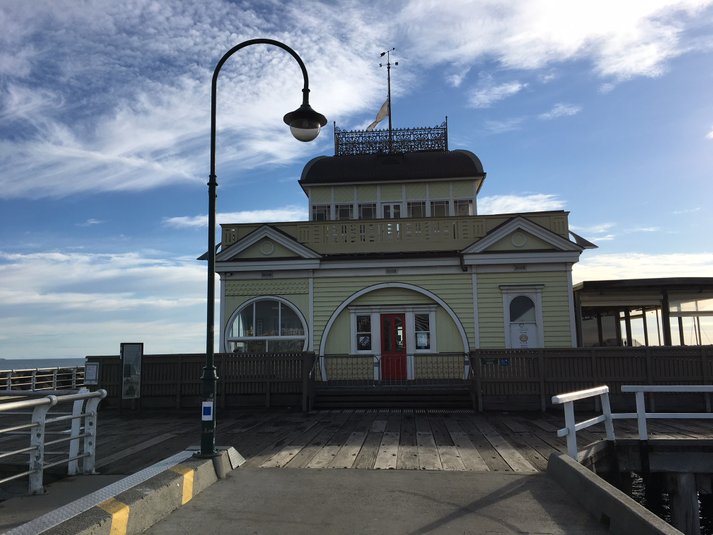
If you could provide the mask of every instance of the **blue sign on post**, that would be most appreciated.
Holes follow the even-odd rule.
[[[202,421],[213,421],[213,401],[203,401],[202,404]]]
[[[510,366],[510,359],[508,358],[500,358],[499,362],[500,364],[500,366]]]

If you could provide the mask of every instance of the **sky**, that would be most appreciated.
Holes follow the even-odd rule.
[[[142,0],[3,0],[0,4],[0,358],[76,357],[119,353],[120,342],[143,342],[145,353],[205,352],[206,265],[196,259],[206,250],[211,75],[218,60],[230,48],[246,39],[269,38],[285,42],[301,56],[309,73],[312,106],[330,120],[318,139],[308,145],[293,139],[281,117],[301,104],[302,79],[297,62],[281,49],[258,44],[239,51],[223,66],[218,85],[217,124],[218,223],[307,220],[307,200],[297,182],[303,165],[313,157],[334,154],[333,128],[362,129],[372,122],[386,96],[386,73],[380,53],[391,49],[393,127],[438,126],[448,117],[449,149],[468,149],[478,154],[488,175],[477,201],[479,214],[566,209],[572,230],[599,246],[583,253],[573,272],[574,281],[648,277],[713,276],[713,0],[452,0],[336,1]]]

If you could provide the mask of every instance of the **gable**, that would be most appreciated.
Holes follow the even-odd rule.
[[[282,259],[289,258],[303,258],[293,250],[267,237],[261,239],[256,243],[244,249],[240,252],[232,257],[233,260],[244,259],[261,259],[278,258]]]
[[[494,252],[520,252],[533,251],[582,252],[582,247],[543,227],[521,216],[517,216],[492,230],[481,239],[462,250],[463,254],[476,254]]]
[[[497,252],[514,251],[529,251],[558,250],[553,244],[528,232],[518,229],[497,241],[482,252],[499,251]]]
[[[240,240],[221,251],[216,256],[216,262],[229,262],[242,259],[261,260],[293,259],[308,260],[320,259],[320,255],[311,249],[298,242],[293,238],[268,225],[264,225]]]

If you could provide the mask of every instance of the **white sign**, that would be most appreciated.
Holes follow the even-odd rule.
[[[202,421],[213,421],[213,401],[203,401],[202,404]]]

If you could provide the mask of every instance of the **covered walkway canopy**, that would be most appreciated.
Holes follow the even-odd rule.
[[[713,345],[713,278],[678,278],[632,279],[582,282],[573,288],[576,311],[578,347],[606,346],[671,345]]]

